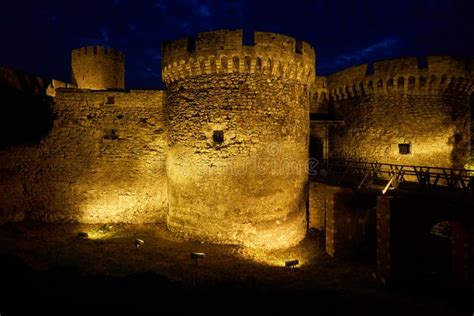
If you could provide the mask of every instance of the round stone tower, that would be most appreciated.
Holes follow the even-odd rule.
[[[471,124],[469,98],[473,90],[472,79],[472,60],[443,56],[428,56],[425,64],[420,66],[416,57],[380,61],[374,63],[372,73],[368,73],[368,65],[364,64],[341,71],[328,77],[330,100],[338,116],[345,121],[344,125],[331,131],[330,135],[332,146],[331,154],[335,158],[413,165],[421,165],[462,168],[470,161],[470,132]]]
[[[125,61],[124,54],[116,49],[108,48],[100,46],[87,46],[72,51],[72,58],[71,62],[72,70],[72,82],[80,88],[96,90],[117,89],[124,89],[124,73],[125,69],[124,65]]]
[[[306,203],[309,113],[309,88],[315,80],[315,51],[309,44],[278,34],[258,32],[254,33],[254,46],[242,45],[242,30],[223,30],[199,34],[196,41],[186,38],[163,44],[163,79],[168,88],[169,148],[167,163],[169,202],[168,226],[171,230],[193,239],[271,249],[287,247],[295,244],[303,238],[306,230]]]

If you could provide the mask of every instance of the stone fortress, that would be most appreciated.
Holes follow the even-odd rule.
[[[341,158],[394,163],[462,168],[468,166],[472,158],[470,97],[473,90],[473,61],[449,57],[429,57],[420,65],[417,58],[394,59],[356,66],[325,77],[317,76],[315,51],[308,43],[280,34],[255,32],[253,45],[243,45],[242,30],[224,30],[197,34],[197,39],[185,38],[162,44],[162,76],[167,90],[124,90],[125,59],[122,52],[92,45],[72,51],[72,84],[53,80],[38,90],[49,97],[55,117],[50,131],[37,143],[11,146],[0,151],[0,207],[2,220],[77,221],[87,223],[118,222],[137,223],[166,222],[170,230],[191,239],[253,247],[278,248],[296,245],[306,234],[309,185],[308,166],[317,159]],[[11,74],[9,83],[16,81]]]

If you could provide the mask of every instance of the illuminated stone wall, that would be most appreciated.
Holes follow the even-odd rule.
[[[99,92],[71,89],[57,89],[55,110],[57,117],[51,132],[41,145],[33,151],[31,160],[17,162],[19,172],[23,180],[31,209],[30,218],[48,221],[75,220],[88,223],[107,222],[128,222],[137,223],[162,221],[167,209],[167,197],[165,167],[165,155],[167,143],[164,124],[163,105],[165,95],[163,91]]]
[[[7,169],[0,169],[0,223],[3,223],[7,221],[19,221],[23,220],[28,209],[28,204],[25,199],[26,195],[19,174]]]
[[[271,33],[255,33],[254,46],[242,46],[242,30],[200,33],[195,44],[188,38],[165,44],[163,48],[163,78],[169,90],[168,102],[170,147],[168,154],[169,211],[167,223],[170,229],[185,236],[222,243],[231,243],[270,248],[292,245],[302,239],[305,233],[305,206],[307,195],[307,173],[309,114],[309,86],[314,80],[315,51],[305,42],[296,42],[293,38]],[[220,133],[224,136],[222,141],[215,137]]]
[[[348,213],[350,203],[337,204],[336,191],[308,183],[308,150],[324,152],[312,158],[338,157],[405,164],[462,167],[470,158],[470,120],[469,95],[472,91],[472,66],[463,60],[446,57],[428,57],[426,67],[420,69],[416,57],[374,63],[373,73],[368,75],[368,65],[353,67],[327,77],[315,77],[315,52],[308,44],[280,34],[256,32],[253,45],[242,45],[242,30],[231,31],[225,30],[199,34],[196,41],[189,38],[163,43],[162,75],[169,91],[116,91],[124,88],[124,55],[116,50],[97,47],[80,48],[72,52],[73,81],[80,87],[54,80],[45,82],[0,69],[3,84],[21,91],[40,90],[54,99],[55,124],[40,144],[10,148],[0,151],[0,212],[12,220],[27,218],[49,221],[75,220],[88,223],[115,222],[136,223],[166,221],[169,228],[185,237],[216,242],[271,248],[291,246],[303,238],[306,227],[306,205],[310,188],[310,226],[328,231],[328,252],[335,254],[338,248],[350,248],[359,233],[359,219]],[[405,155],[399,154],[399,144],[410,144],[410,152]],[[310,124],[309,113],[323,114],[321,119]],[[310,133],[315,147],[309,148]],[[337,126],[332,118],[341,119]]]
[[[470,118],[469,95],[472,90],[470,67],[465,60],[448,57],[427,57],[427,68],[419,68],[417,58],[398,59],[376,62],[372,74],[367,75],[367,64],[362,65],[344,70],[328,77],[328,87],[330,95],[330,103],[335,109],[336,115],[345,121],[345,126],[331,128],[330,140],[332,157],[407,164],[452,167],[462,167],[468,162],[470,154]],[[410,154],[399,154],[399,144],[410,144]]]
[[[310,113],[327,114],[329,113],[328,104],[328,97],[329,99],[328,88],[327,77],[322,76],[318,76],[315,81],[311,89],[310,96]]]
[[[123,53],[115,49],[98,46],[87,46],[72,51],[71,56],[72,81],[78,87],[84,89],[102,90],[109,89],[124,89],[125,58]]]
[[[363,195],[358,195],[350,188],[330,185],[316,182],[310,183],[309,200],[309,227],[325,233],[325,243],[326,251],[329,255],[337,257],[342,257],[354,255],[358,251],[374,237],[369,234],[371,226],[375,226],[375,214],[374,209],[376,202],[375,196]]]

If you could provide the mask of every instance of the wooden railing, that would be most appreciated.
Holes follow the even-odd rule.
[[[356,176],[359,180],[358,188],[368,185],[377,179],[389,181],[385,185],[383,193],[390,189],[396,189],[403,182],[418,182],[421,189],[432,189],[437,186],[443,186],[455,190],[474,191],[474,170],[450,168],[427,166],[408,165],[385,163],[340,159],[332,159],[322,161],[317,165],[317,169],[314,173],[313,179],[323,181],[327,177],[337,178],[340,183],[348,176]]]

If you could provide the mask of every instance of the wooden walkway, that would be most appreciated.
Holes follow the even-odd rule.
[[[418,183],[418,188],[422,190],[433,190],[438,187],[443,187],[450,190],[470,192],[474,192],[474,170],[425,166],[407,165],[339,159],[330,159],[318,164],[315,171],[311,177],[313,181],[325,182],[329,178],[339,184],[349,177],[355,181],[358,189],[369,186],[377,182],[382,183],[383,188],[382,193],[384,194],[389,190],[395,190],[404,182]]]

